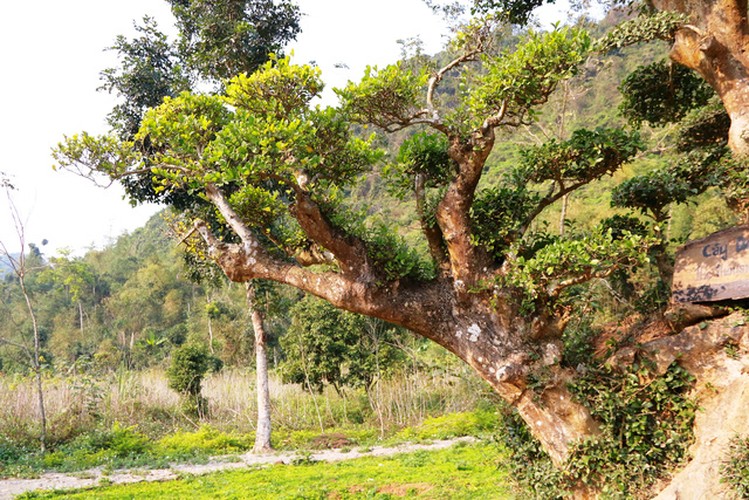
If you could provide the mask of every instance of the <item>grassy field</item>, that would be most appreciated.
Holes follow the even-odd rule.
[[[502,467],[504,456],[500,448],[494,444],[485,442],[476,444],[459,444],[449,449],[431,452],[422,451],[389,457],[369,457],[336,463],[312,463],[302,460],[293,465],[274,465],[261,468],[187,477],[174,481],[116,486],[103,486],[86,490],[27,494],[19,497],[25,499],[57,498],[76,499],[148,499],[152,498],[229,499],[298,499],[403,498],[448,499],[514,499],[506,472]]]

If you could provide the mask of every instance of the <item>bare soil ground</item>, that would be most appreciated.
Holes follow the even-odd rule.
[[[335,462],[369,456],[388,456],[422,450],[438,450],[452,446],[459,442],[474,442],[475,438],[464,437],[447,440],[435,441],[429,444],[405,444],[394,447],[372,447],[364,451],[335,449],[319,451],[302,455],[296,452],[278,452],[263,454],[248,453],[241,456],[217,457],[205,464],[176,464],[167,469],[154,469],[120,470],[106,473],[100,468],[67,474],[59,473],[46,473],[37,478],[29,479],[0,479],[0,500],[7,500],[26,492],[38,490],[58,490],[82,488],[104,484],[121,484],[146,481],[164,481],[176,479],[185,474],[201,475],[221,471],[267,464],[290,464],[296,459],[303,457],[315,461]]]

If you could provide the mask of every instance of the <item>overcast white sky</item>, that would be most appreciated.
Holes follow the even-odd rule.
[[[27,242],[50,241],[44,252],[50,256],[62,247],[80,252],[92,245],[99,247],[126,231],[131,231],[143,224],[158,207],[132,208],[122,197],[122,191],[115,187],[101,189],[86,180],[64,171],[53,172],[50,151],[63,137],[84,130],[94,133],[106,133],[105,116],[114,103],[114,97],[98,91],[100,70],[115,65],[114,53],[102,50],[111,45],[118,34],[132,35],[132,22],[147,14],[156,18],[164,30],[172,23],[168,3],[154,0],[38,0],[34,2],[4,0],[0,5],[0,172],[6,173],[18,189],[12,194],[25,223]],[[428,53],[441,49],[445,29],[420,0],[298,0],[303,13],[302,33],[292,46],[297,62],[315,61],[321,68],[328,87],[343,85],[349,79],[358,80],[367,64],[386,64],[398,59],[401,50],[396,40],[421,35]],[[0,201],[0,240],[13,249],[17,239],[5,198]],[[348,70],[334,67],[340,63],[347,64]]]

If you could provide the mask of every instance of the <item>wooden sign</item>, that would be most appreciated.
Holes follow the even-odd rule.
[[[708,302],[749,298],[749,224],[720,231],[700,240],[690,242],[677,250],[672,289],[672,297],[679,302]]]

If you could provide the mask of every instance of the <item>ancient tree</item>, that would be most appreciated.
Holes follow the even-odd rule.
[[[437,342],[466,362],[518,412],[556,465],[566,462],[572,445],[599,433],[599,422],[569,390],[568,383],[579,374],[565,360],[562,338],[581,284],[644,264],[648,250],[662,240],[607,225],[563,237],[540,237],[535,224],[543,211],[576,190],[621,168],[644,148],[637,133],[619,129],[576,130],[570,137],[532,148],[492,186],[481,183],[498,136],[531,122],[538,107],[546,103],[561,81],[573,77],[592,51],[606,49],[612,42],[593,43],[583,28],[556,28],[544,33],[527,32],[512,49],[498,48],[496,27],[508,18],[489,14],[464,25],[449,48],[450,59],[440,69],[402,63],[368,70],[362,80],[337,91],[341,104],[324,108],[314,103],[324,87],[318,69],[276,57],[251,74],[240,74],[227,81],[221,96],[182,92],[148,111],[133,138],[72,136],[56,149],[59,164],[89,175],[105,174],[114,179],[147,179],[157,196],[186,195],[197,201],[182,210],[194,229],[184,238],[193,238],[234,282],[267,279],[295,287],[343,309],[388,321]],[[370,125],[387,132],[413,130],[387,171],[394,191],[412,201],[422,239],[410,248],[393,225],[354,206],[348,194],[366,174],[380,171],[384,153],[375,147],[375,137],[361,133]],[[458,73],[463,81],[456,92],[443,92],[445,79]],[[696,318],[685,313],[669,324],[672,331]],[[662,346],[666,358],[674,347]],[[729,109],[734,124],[741,122]],[[543,390],[536,385],[542,373]]]
[[[560,463],[567,457],[569,443],[596,431],[596,425],[582,405],[575,403],[564,386],[569,375],[559,364],[562,354],[560,338],[566,319],[563,309],[565,291],[576,284],[636,263],[647,241],[636,236],[616,239],[605,229],[575,241],[558,241],[538,250],[526,248],[522,240],[541,211],[570,192],[619,168],[640,149],[638,137],[621,130],[577,131],[569,141],[551,143],[528,153],[528,161],[509,174],[502,189],[476,190],[499,129],[510,129],[531,120],[530,111],[545,102],[560,81],[573,75],[591,47],[585,31],[568,28],[528,36],[514,51],[491,55],[491,23],[483,22],[468,26],[455,49],[455,60],[432,74],[411,72],[398,65],[370,71],[361,82],[340,91],[341,107],[316,108],[310,103],[324,88],[317,69],[293,65],[286,59],[274,60],[252,75],[240,74],[228,84],[225,97],[183,93],[148,112],[133,142],[118,141],[116,149],[108,146],[110,138],[72,137],[56,153],[61,164],[92,168],[116,178],[148,173],[158,191],[180,190],[202,197],[220,214],[221,224],[196,217],[194,224],[210,254],[232,281],[244,282],[260,277],[294,286],[345,309],[401,325],[440,344],[467,362],[523,415],[551,456]],[[392,228],[381,223],[369,224],[347,204],[342,192],[375,166],[382,155],[367,139],[352,135],[352,123],[371,123],[389,131],[415,126],[434,134],[428,139],[418,136],[399,168],[400,181],[410,185],[428,251],[424,254],[407,247]],[[440,106],[439,84],[447,72],[481,59],[486,72],[474,74],[476,82],[458,105]],[[527,389],[526,376],[541,367],[553,371],[556,384],[539,398]],[[110,153],[103,155],[92,144],[100,145]]]

